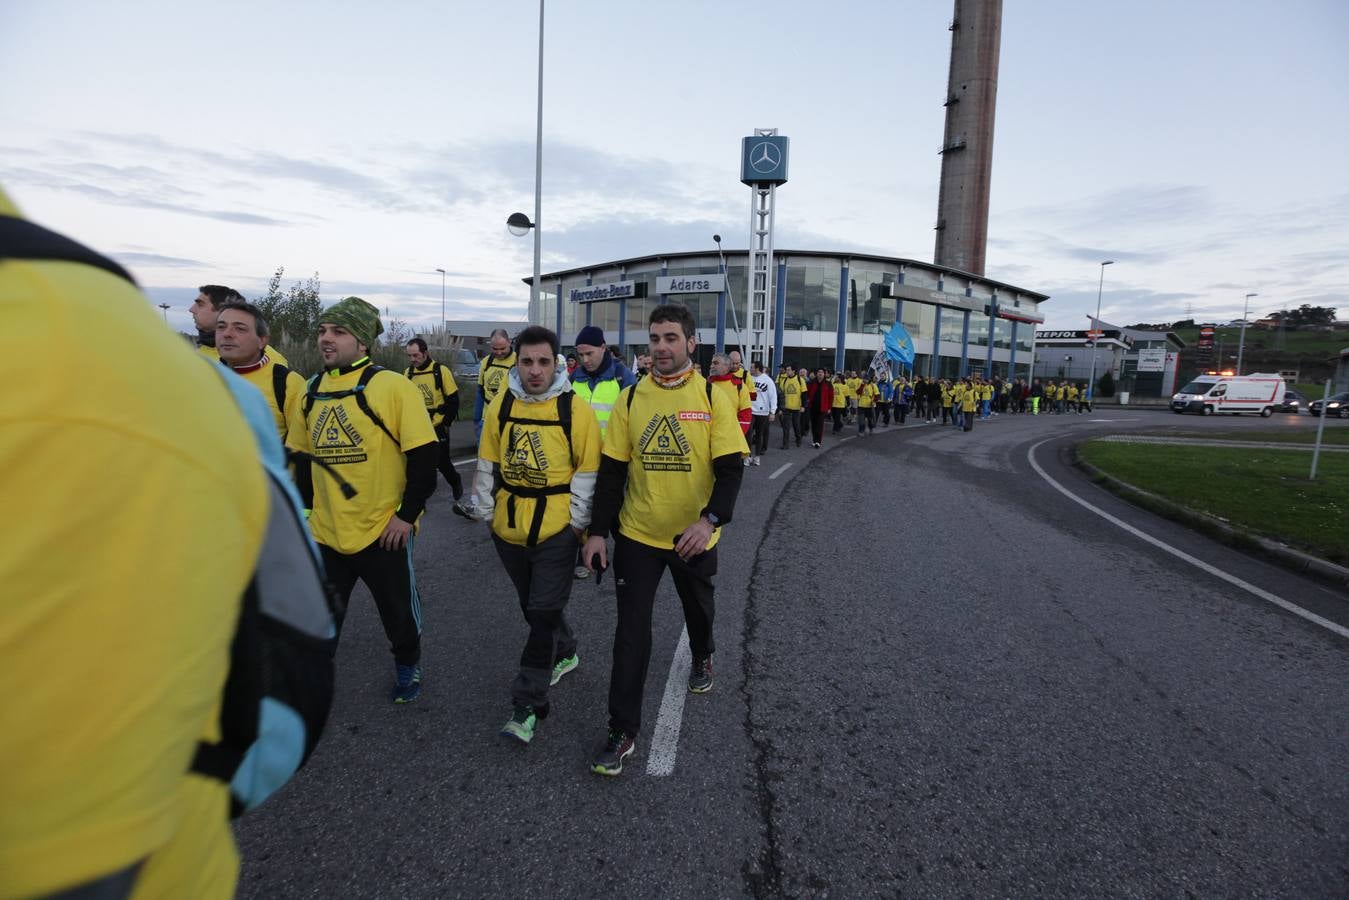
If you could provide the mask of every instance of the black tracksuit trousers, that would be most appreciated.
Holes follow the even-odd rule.
[[[669,569],[683,608],[692,655],[695,660],[710,657],[713,652],[714,587],[713,580],[717,566],[717,547],[712,548],[685,563],[674,551],[655,548],[619,534],[614,537],[613,564],[617,598],[617,621],[614,639],[609,697],[609,727],[635,736],[640,730],[642,701],[651,652],[653,610],[656,592],[665,570]]]

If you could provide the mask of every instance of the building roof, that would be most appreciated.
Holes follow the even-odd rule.
[[[805,257],[844,258],[852,260],[870,260],[901,266],[911,266],[977,280],[978,282],[1019,294],[1039,302],[1049,299],[1050,296],[994,279],[925,261],[857,252],[841,251],[791,250],[774,248],[774,257]],[[644,262],[695,256],[716,256],[716,249],[651,254],[543,273],[541,279],[546,280],[563,278],[574,275],[580,275],[599,269],[633,266]],[[722,250],[726,256],[748,255],[749,250]],[[527,284],[532,283],[532,275],[521,279]]]

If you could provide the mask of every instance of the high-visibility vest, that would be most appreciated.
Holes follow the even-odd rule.
[[[592,390],[588,382],[580,379],[572,384],[574,392],[590,405],[598,421],[601,435],[605,433],[612,410],[620,395],[622,389],[617,379],[607,379],[598,383]]]

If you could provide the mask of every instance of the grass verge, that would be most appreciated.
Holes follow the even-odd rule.
[[[1225,520],[1233,526],[1272,539],[1339,564],[1349,563],[1349,458],[1340,453],[1321,456],[1316,482],[1309,481],[1310,455],[1276,451],[1122,444],[1092,441],[1079,447],[1080,458],[1113,477],[1193,510]]]
[[[1166,432],[1165,437],[1171,436],[1205,440],[1281,443],[1316,444],[1316,428],[1310,429],[1268,431],[1262,430],[1234,431],[1229,432],[1215,431],[1184,431]],[[1339,447],[1349,446],[1349,428],[1336,426],[1328,422],[1324,431],[1322,445]]]

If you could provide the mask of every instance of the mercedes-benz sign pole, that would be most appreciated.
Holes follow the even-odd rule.
[[[777,128],[755,129],[753,136],[742,138],[742,182],[751,187],[750,240],[747,279],[747,296],[749,339],[747,361],[760,362],[767,370],[774,371],[781,358],[782,348],[776,347],[777,359],[769,361],[768,355],[773,319],[769,311],[774,299],[773,229],[775,188],[787,182],[789,138],[777,134]]]

